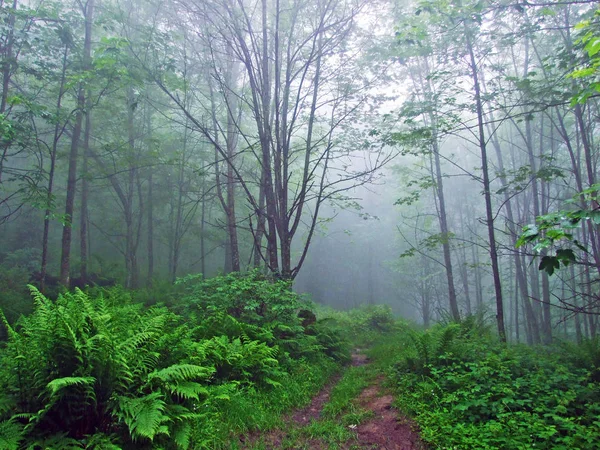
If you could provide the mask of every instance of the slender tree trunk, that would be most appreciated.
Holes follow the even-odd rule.
[[[569,267],[570,278],[569,282],[571,294],[574,300],[573,302],[576,308],[580,307],[579,295],[576,288],[576,281],[575,268],[572,263]],[[576,342],[580,344],[583,340],[583,337],[581,319],[581,314],[578,312],[574,312],[574,319],[576,338]]]
[[[444,257],[444,263],[447,280],[450,311],[454,321],[460,321],[460,315],[455,287],[451,254],[450,245],[450,232],[449,234],[446,212],[446,208],[444,196],[443,181],[437,138],[434,137],[433,150],[435,165],[436,190],[439,203],[439,212],[438,216],[442,238],[442,245]]]
[[[460,321],[460,315],[455,287],[453,269],[450,245],[450,236],[447,218],[444,190],[443,175],[441,165],[438,133],[437,128],[437,119],[431,109],[427,115],[432,134],[431,139],[431,148],[433,160],[433,169],[431,175],[435,182],[435,188],[437,213],[442,240],[442,245],[447,282],[450,311],[453,320]],[[429,76],[431,73],[426,55],[422,58],[425,68],[425,78],[424,80],[419,70],[419,79],[420,83],[426,91],[426,100],[433,101],[434,95]]]
[[[235,156],[237,145],[237,137],[234,120],[231,116],[232,111],[228,114],[227,133],[227,152],[230,163],[227,164],[226,187],[227,206],[226,210],[227,220],[227,225],[229,240],[231,270],[235,272],[240,272],[240,261],[239,248],[236,218],[235,191],[235,179],[232,165]],[[232,106],[237,103],[230,94],[231,98],[228,103]]]
[[[83,85],[80,85],[78,90],[77,105],[77,111],[74,124],[69,159],[65,211],[65,223],[63,227],[61,250],[60,282],[66,287],[70,286],[70,262],[72,234],[72,229],[74,206],[74,201],[76,192],[77,172],[77,164],[85,103],[85,90]],[[91,64],[91,46],[94,0],[88,0],[84,11],[85,23],[85,33],[83,55],[85,70],[89,69]]]
[[[147,256],[148,260],[147,277],[147,286],[151,287],[153,283],[154,273],[154,213],[153,208],[154,204],[153,191],[153,168],[151,168],[148,173],[147,209]],[[150,110],[147,104],[146,113],[147,131],[148,153],[152,154],[153,149],[152,140],[152,116]]]
[[[266,218],[265,217],[265,195],[263,182],[264,170],[261,177],[261,184],[259,188],[259,211],[256,215],[257,224],[254,233],[254,267],[258,268],[262,265],[262,261],[265,256],[262,246],[262,242],[264,234]]]
[[[2,93],[0,101],[0,114],[4,114],[6,110],[10,82],[13,66],[13,57],[15,18],[16,20],[15,12],[18,4],[17,0],[13,0],[12,7],[12,12],[9,14],[7,24],[8,33],[4,50],[4,63],[2,66]]]
[[[92,105],[90,92],[88,91],[87,105],[86,108],[85,129],[83,143],[83,153],[82,174],[83,172],[81,195],[80,228],[80,277],[83,284],[86,284],[88,279],[88,235],[89,231],[88,227],[89,215],[88,207],[89,187],[89,169],[88,164],[90,140],[92,128],[91,115],[91,111]]]
[[[483,292],[481,272],[479,265],[479,254],[474,245],[471,248],[472,258],[475,270],[474,269],[475,279],[475,286],[476,306],[477,312],[481,313],[483,305]]]
[[[17,6],[17,0],[13,0],[12,9],[13,12],[9,13],[7,24],[8,34],[6,40],[6,45],[3,50],[3,57],[4,61],[2,65],[2,91],[0,103],[0,115],[4,115],[6,112],[8,95],[13,68],[15,64],[13,60],[14,56],[14,46],[15,20],[16,18],[15,13]],[[0,182],[1,184],[4,170],[4,165],[10,145],[9,143],[2,144],[2,154],[0,157]]]
[[[205,175],[202,175],[202,201],[201,210],[200,233],[200,261],[201,265],[200,269],[203,279],[206,275],[206,271],[205,258],[206,253],[205,246],[205,234],[206,212],[206,182]]]
[[[64,86],[66,77],[66,73],[68,50],[68,45],[65,45],[65,49],[63,55],[61,78],[56,108],[57,120],[55,126],[51,152],[50,157],[50,168],[48,176],[47,203],[44,215],[44,225],[42,241],[41,274],[41,291],[45,292],[45,281],[47,273],[48,255],[48,244],[50,224],[51,215],[53,210],[53,189],[58,143],[62,134],[60,123],[58,121],[58,117],[60,113],[63,94],[64,96]]]
[[[495,292],[496,302],[496,315],[499,337],[502,342],[506,342],[501,281],[499,267],[494,225],[494,212],[492,208],[489,171],[488,167],[487,146],[484,129],[484,119],[477,65],[471,40],[470,30],[465,26],[466,36],[472,72],[472,78],[474,90],[478,123],[479,145],[481,153],[482,165],[483,186],[486,209],[486,223],[488,231],[490,250],[490,255]]]
[[[134,109],[133,89],[129,87],[127,97],[127,118],[129,163],[128,176],[128,185],[124,207],[124,211],[126,226],[125,258],[126,266],[126,287],[133,289],[138,288],[138,277],[137,252],[135,235],[134,212],[134,198],[136,175],[137,170],[134,165],[135,147]]]

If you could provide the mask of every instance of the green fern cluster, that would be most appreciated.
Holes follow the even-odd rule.
[[[0,356],[0,383],[3,387],[0,393],[0,448],[36,447],[51,448],[107,448],[109,442],[150,442],[161,436],[170,436],[181,448],[187,448],[189,441],[189,423],[197,417],[195,410],[207,391],[204,384],[214,373],[213,367],[189,364],[177,364],[166,366],[162,363],[159,339],[174,316],[163,308],[152,308],[143,312],[140,306],[129,305],[123,297],[112,303],[101,296],[92,300],[80,290],[61,296],[53,303],[31,286],[35,304],[35,312],[11,327],[4,317],[0,316],[9,335],[8,343]],[[58,436],[62,436],[61,444],[50,445]]]
[[[395,364],[395,368],[396,372],[401,373],[409,372],[424,375],[428,375],[432,365],[442,363],[442,359],[448,359],[452,357],[452,352],[459,337],[461,332],[461,326],[456,323],[452,323],[443,327],[436,327],[428,331],[422,332],[410,330],[408,336],[413,346],[405,352],[402,359]]]
[[[31,286],[34,312],[11,326],[1,313],[0,318],[8,338],[5,348],[0,348],[0,449],[41,448],[57,449],[80,448],[98,449],[127,448],[194,449],[215,448],[215,442],[227,439],[228,435],[222,424],[228,422],[224,415],[234,410],[249,414],[248,409],[228,403],[246,403],[245,397],[256,399],[265,396],[295,402],[310,392],[288,393],[281,380],[300,377],[311,386],[319,386],[324,380],[310,378],[309,360],[326,373],[348,354],[337,332],[322,324],[302,321],[297,311],[310,306],[290,290],[287,284],[266,279],[255,272],[246,277],[231,275],[207,281],[191,278],[185,281],[187,306],[173,305],[182,315],[161,306],[148,307],[132,301],[130,292],[118,287],[86,293],[79,290],[65,294],[53,302]],[[249,423],[240,417],[234,423]]]

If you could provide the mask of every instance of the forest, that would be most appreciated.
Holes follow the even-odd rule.
[[[594,449],[600,448],[600,15],[597,1],[583,0],[0,0],[0,449]]]

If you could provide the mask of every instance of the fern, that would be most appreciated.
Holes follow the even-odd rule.
[[[178,447],[184,449],[188,449],[190,445],[191,429],[191,425],[187,422],[181,422],[175,426],[173,434],[173,440]]]
[[[23,426],[14,420],[11,419],[0,423],[0,449],[7,450],[16,450],[18,449],[23,438]]]
[[[177,396],[183,399],[190,399],[199,400],[199,395],[208,395],[209,392],[206,387],[196,382],[190,381],[180,381],[174,385],[169,383],[165,386],[168,391],[172,394]]]
[[[459,324],[455,323],[451,323],[442,329],[442,330],[437,337],[434,350],[434,357],[440,357],[450,351],[450,348],[459,333],[461,328]]]
[[[184,381],[192,379],[206,379],[210,377],[214,371],[214,369],[190,364],[178,364],[154,372],[148,377],[151,379],[157,379],[168,382],[179,381]]]
[[[91,377],[64,377],[62,378],[54,379],[47,384],[47,388],[51,395],[55,395],[60,392],[69,387],[74,386],[81,386],[90,389],[95,381],[95,378]]]
[[[154,392],[143,397],[135,398],[121,397],[119,400],[119,409],[116,415],[125,422],[134,441],[140,438],[146,438],[152,441],[157,434],[168,434],[168,429],[163,425],[171,419],[165,414],[166,404],[161,393]]]

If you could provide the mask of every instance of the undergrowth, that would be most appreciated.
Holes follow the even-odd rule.
[[[312,304],[295,295],[286,283],[270,281],[254,271],[247,276],[231,275],[206,281],[192,277],[180,281],[178,300],[169,299],[170,308],[159,306],[146,307],[121,288],[62,294],[53,302],[31,286],[35,311],[13,324],[0,315],[7,338],[0,348],[0,448],[9,450],[22,448],[67,449],[73,448],[106,449],[115,448],[210,449],[225,448],[243,432],[274,427],[283,411],[305,404],[349,356],[347,347],[342,338],[321,322],[310,320]]]
[[[420,428],[422,438],[434,448],[479,449],[600,449],[600,386],[597,379],[600,348],[595,341],[583,345],[563,344],[548,348],[501,344],[490,334],[489,330],[471,317],[466,322],[439,325],[426,332],[405,329],[373,352],[388,363],[388,375],[397,394],[396,406],[415,419]]]

